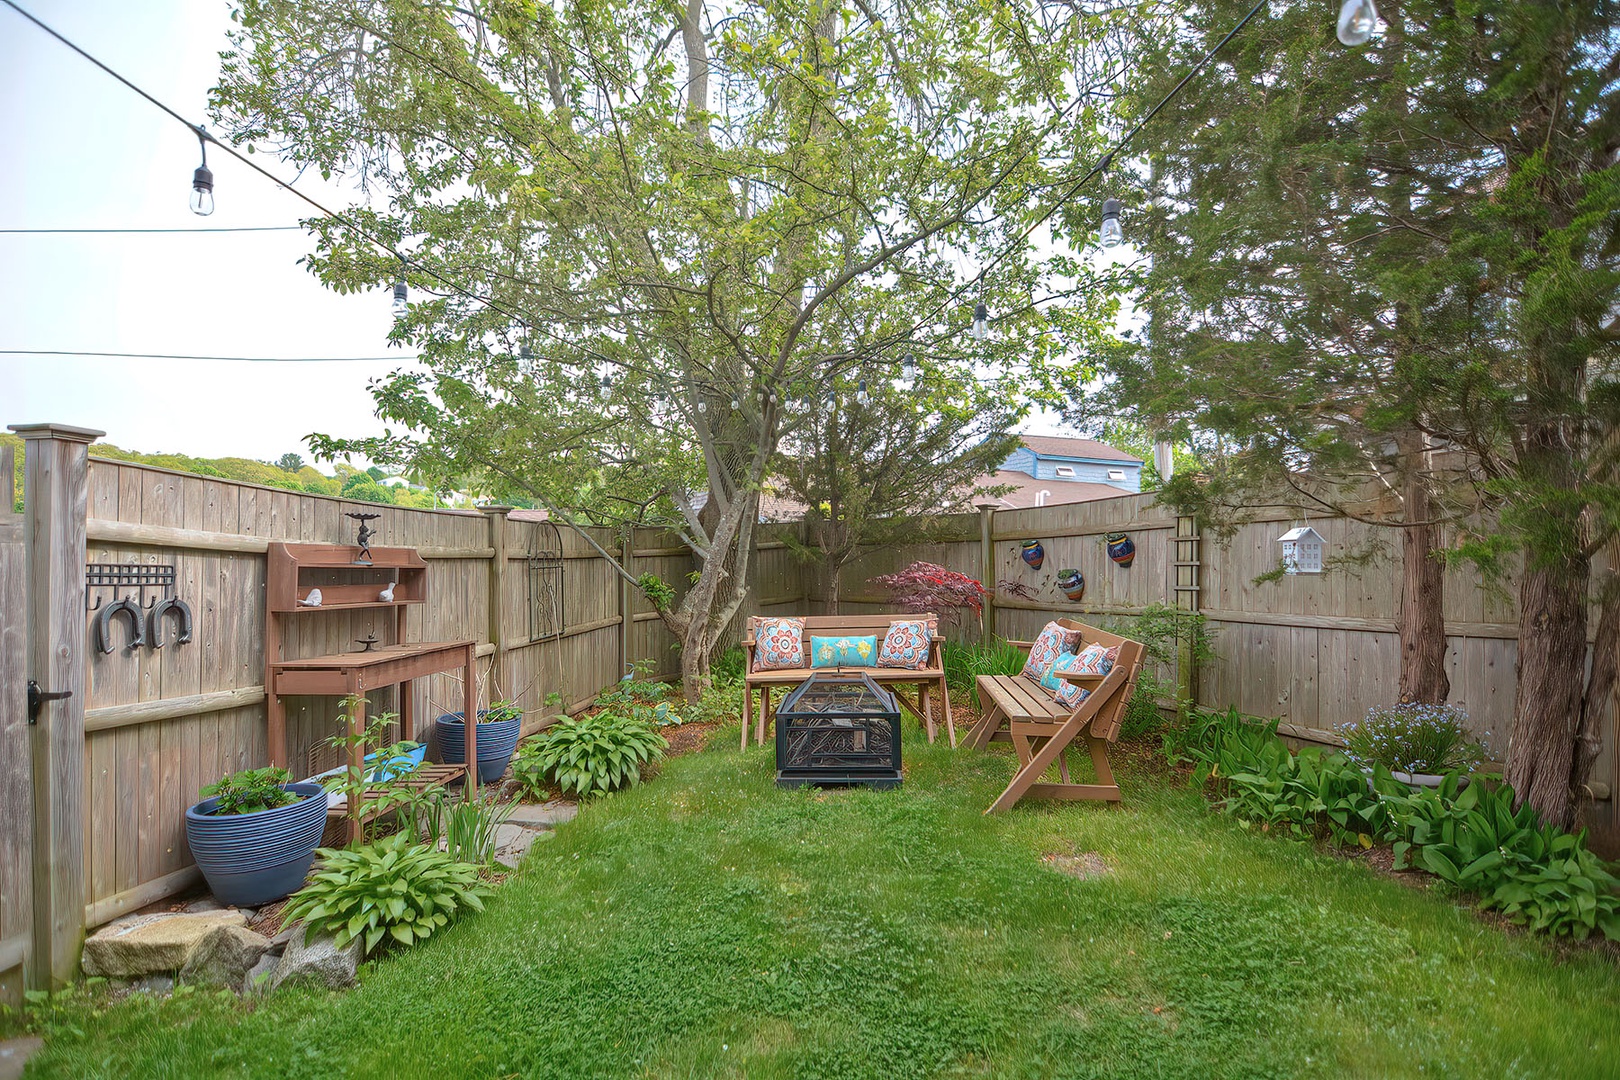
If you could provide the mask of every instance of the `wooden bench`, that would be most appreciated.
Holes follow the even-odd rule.
[[[1081,632],[1082,645],[1119,646],[1119,655],[1107,676],[1064,674],[1065,678],[1090,690],[1089,696],[1074,708],[1059,703],[1042,688],[1022,675],[981,675],[976,682],[982,716],[966,736],[966,746],[980,750],[996,739],[1012,742],[1021,766],[1003,793],[986,809],[986,814],[1009,808],[1025,796],[1054,799],[1119,801],[1121,796],[1108,760],[1108,747],[1117,737],[1143,661],[1143,644],[1071,620],[1059,619],[1060,626]],[[1065,753],[1083,733],[1096,776],[1096,783],[1072,783]],[[1058,765],[1059,781],[1049,782],[1042,779],[1052,764]],[[1028,652],[1032,642],[1011,642]]]
[[[942,637],[936,632],[930,644],[928,660],[924,669],[872,668],[844,669],[861,671],[894,693],[902,708],[911,712],[922,724],[931,743],[937,735],[933,698],[937,697],[953,748],[957,741],[941,657]],[[747,656],[747,673],[744,680],[744,704],[741,745],[746,749],[751,718],[756,724],[756,741],[763,746],[769,721],[774,715],[773,690],[790,691],[815,673],[830,673],[838,669],[808,667],[755,672],[756,647],[755,628],[767,617],[750,616],[742,643]],[[808,660],[811,637],[876,636],[880,647],[891,622],[905,618],[938,621],[934,614],[903,615],[848,615],[804,616],[803,649]],[[915,697],[909,697],[899,687],[915,686]],[[752,697],[757,690],[760,703],[756,714]]]

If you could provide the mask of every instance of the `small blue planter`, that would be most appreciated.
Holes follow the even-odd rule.
[[[317,784],[305,782],[285,785],[285,790],[302,797],[292,804],[250,814],[219,816],[212,813],[219,799],[206,799],[186,810],[186,833],[189,847],[214,896],[222,903],[254,907],[286,896],[303,885],[326,825],[328,805],[327,793]]]
[[[367,782],[380,782],[392,779],[412,772],[424,762],[427,750],[426,744],[421,744],[415,749],[394,759],[387,767],[368,769]],[[369,766],[375,765],[381,752],[365,755],[365,764]]]
[[[520,715],[512,719],[476,723],[477,768],[480,783],[490,783],[500,779],[513,755],[521,733],[522,719]],[[464,713],[443,713],[436,721],[436,733],[440,761],[446,764],[465,764],[465,734]],[[478,716],[486,715],[482,709]]]

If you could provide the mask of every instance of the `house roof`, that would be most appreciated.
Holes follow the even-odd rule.
[[[1001,487],[1011,485],[1013,490],[998,496],[988,494],[975,496],[972,503],[976,506],[992,505],[1000,510],[1033,508],[1038,505],[1060,505],[1126,496],[1133,494],[1111,484],[1065,480],[1038,480],[1023,472],[999,470],[992,474],[978,478],[974,483],[974,487]],[[1044,502],[1037,504],[1037,497],[1042,490],[1048,492]]]
[[[1141,465],[1144,461],[1104,443],[1092,439],[1052,436],[1021,435],[1022,444],[1041,456],[1128,462]]]

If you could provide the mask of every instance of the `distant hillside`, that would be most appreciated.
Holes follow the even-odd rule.
[[[192,457],[180,454],[152,454],[126,450],[109,443],[98,442],[90,446],[90,456],[138,463],[175,471],[322,495],[416,508],[442,507],[448,504],[443,497],[435,499],[431,492],[379,484],[384,475],[377,469],[366,471],[341,463],[336,464],[332,475],[324,474],[293,454],[283,456],[285,465],[235,457],[213,459]],[[15,478],[17,498],[21,500],[23,469],[22,439],[8,433],[0,433],[0,444],[15,447]]]

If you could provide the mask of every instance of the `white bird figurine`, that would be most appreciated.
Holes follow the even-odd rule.
[[[310,592],[307,597],[298,601],[299,606],[319,607],[322,603],[322,596],[320,588],[313,588]]]
[[[392,582],[379,593],[379,601],[391,603],[394,599],[394,594],[395,582]]]

